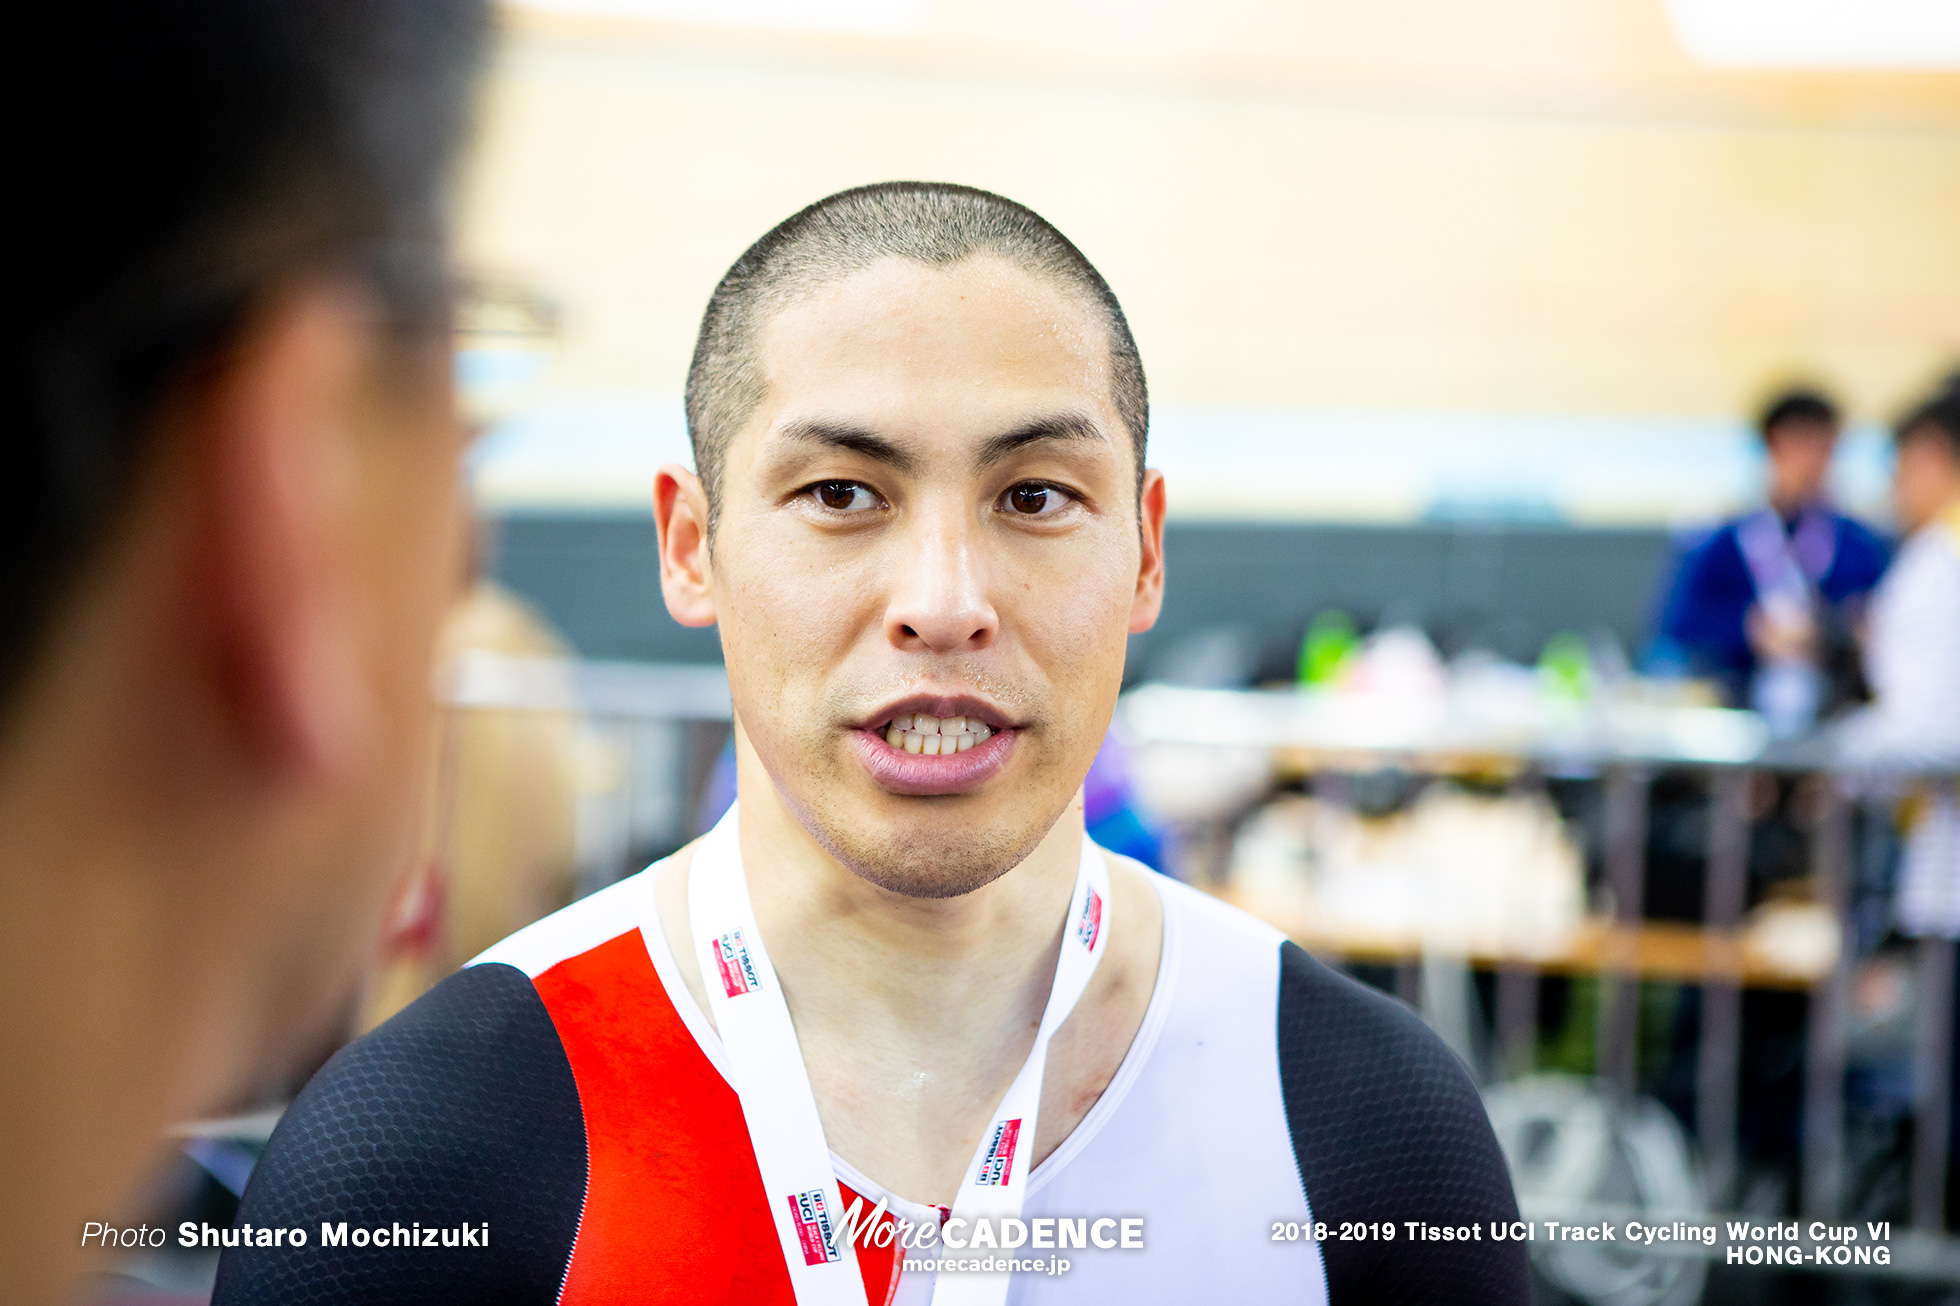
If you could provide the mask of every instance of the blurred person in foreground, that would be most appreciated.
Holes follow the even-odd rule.
[[[1904,418],[1897,426],[1894,501],[1905,543],[1870,604],[1865,663],[1875,700],[1840,723],[1834,737],[1843,761],[1880,771],[1960,770],[1960,378]],[[1907,805],[1907,826],[1898,902],[1899,924],[1909,934],[1960,937],[1960,811],[1954,781],[1948,778],[1918,793]]]
[[[1326,969],[1267,925],[1098,847],[1085,837],[1083,785],[1118,700],[1128,636],[1155,621],[1163,590],[1164,479],[1144,465],[1148,404],[1138,351],[1113,292],[1078,250],[1031,210],[989,193],[943,184],[895,183],[839,193],[789,218],[743,254],[712,295],[686,391],[698,475],[670,465],[654,484],[665,603],[685,625],[719,625],[735,711],[738,801],[714,830],[676,855],[509,938],[328,1065],[289,1110],[246,1190],[240,1219],[258,1228],[346,1220],[346,1246],[226,1250],[216,1302],[464,1300],[489,1275],[501,1302],[1002,1303],[1012,1274],[1018,1302],[1525,1302],[1526,1248],[1491,1236],[1517,1217],[1505,1162],[1465,1070],[1409,1009]],[[1313,1236],[1308,1216],[1328,1224],[1393,1222],[1397,1240]],[[1410,1220],[1463,1230],[1461,1241],[1407,1237]]]
[[[10,273],[4,363],[15,404],[0,492],[0,1048],[0,1295],[12,1304],[64,1298],[80,1265],[85,1222],[116,1223],[175,1121],[228,1107],[318,1039],[357,981],[414,822],[430,710],[429,647],[457,588],[464,519],[451,385],[444,181],[463,135],[488,23],[478,0],[194,0],[167,5],[86,0],[37,12],[28,48],[39,104],[15,123],[11,172],[19,255]]]
[[[574,714],[474,705],[445,712],[427,778],[433,797],[426,805],[413,873],[405,878],[389,911],[375,969],[366,987],[359,1026],[363,1032],[390,1017],[447,975],[497,941],[572,901],[576,866],[576,796],[580,724]],[[437,673],[455,683],[478,657],[538,660],[534,673],[552,676],[575,654],[535,607],[491,580],[480,579],[448,617],[437,643]]]
[[[1800,388],[1778,395],[1766,406],[1758,424],[1768,465],[1767,505],[1724,524],[1681,558],[1663,606],[1657,642],[1659,659],[1688,674],[1718,680],[1731,703],[1762,711],[1780,738],[1802,732],[1828,704],[1827,665],[1839,651],[1849,652],[1858,603],[1876,584],[1888,561],[1885,543],[1863,524],[1832,509],[1825,486],[1841,425],[1837,409],[1822,393]]]

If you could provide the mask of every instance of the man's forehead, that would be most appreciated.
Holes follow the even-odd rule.
[[[788,415],[770,426],[763,436],[763,457],[774,454],[792,459],[799,453],[847,452],[857,454],[904,473],[915,473],[949,454],[982,472],[1032,447],[1064,445],[1094,453],[1117,453],[1116,444],[1106,424],[1086,412],[1029,413],[991,428],[981,424],[968,429],[942,424],[935,438],[919,439],[918,433],[893,430],[889,424],[829,416]]]
[[[1108,327],[1081,297],[995,257],[977,257],[945,269],[889,258],[826,286],[784,308],[759,332],[757,357],[766,391],[750,429],[790,437],[823,425],[986,439],[1041,420],[1096,428],[1111,439],[1121,420],[1114,406]]]
[[[773,315],[758,334],[758,361],[769,384],[816,386],[842,373],[921,383],[998,382],[1010,375],[1028,384],[1108,389],[1110,373],[1108,328],[1082,296],[994,256],[977,256],[944,269],[897,258],[881,260],[796,300]]]

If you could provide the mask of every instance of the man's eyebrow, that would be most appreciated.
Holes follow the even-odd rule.
[[[986,467],[1004,459],[1025,446],[1044,441],[1108,441],[1108,435],[1101,426],[1088,416],[1078,413],[1061,413],[1037,418],[1018,427],[990,438],[982,445],[977,460],[979,466]]]
[[[897,444],[864,428],[845,423],[813,419],[791,421],[778,429],[779,434],[793,440],[814,443],[859,454],[901,472],[910,472],[916,469],[916,458]]]

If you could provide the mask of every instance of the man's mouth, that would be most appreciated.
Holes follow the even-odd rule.
[[[882,733],[889,748],[914,755],[937,756],[967,751],[991,737],[995,731],[979,719],[959,716],[940,718],[921,713],[901,713],[893,718]]]
[[[1021,732],[1010,719],[974,699],[942,698],[934,702],[920,702],[921,695],[908,704],[895,704],[886,709],[891,715],[853,730],[855,752],[875,782],[892,793],[917,796],[968,793],[1001,771]],[[919,710],[923,705],[945,715]]]

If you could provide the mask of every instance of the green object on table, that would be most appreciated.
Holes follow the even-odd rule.
[[[1334,683],[1361,643],[1355,625],[1346,612],[1330,608],[1317,614],[1309,625],[1298,657],[1298,680],[1302,685],[1319,687]]]
[[[1547,691],[1558,698],[1583,699],[1590,695],[1592,684],[1592,659],[1585,640],[1577,634],[1569,631],[1560,631],[1550,637],[1541,652],[1538,665],[1541,682]]]

